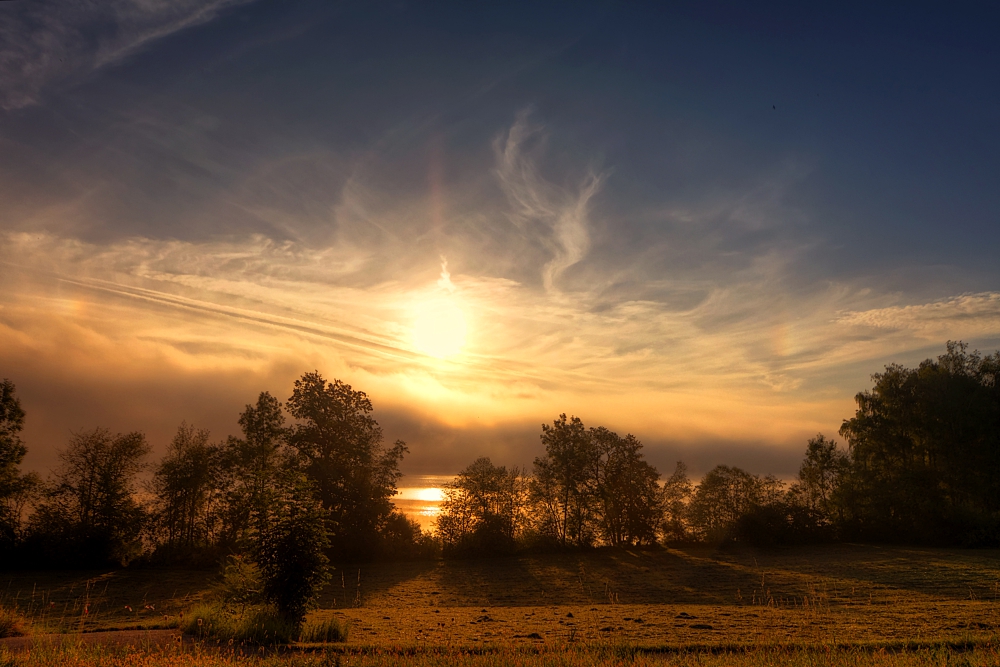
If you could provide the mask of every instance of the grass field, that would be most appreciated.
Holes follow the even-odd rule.
[[[596,551],[502,559],[377,564],[339,568],[312,619],[336,618],[350,624],[349,641],[334,648],[349,664],[470,664],[604,664],[621,660],[691,664],[798,664],[967,664],[1000,664],[996,653],[1000,631],[1000,552],[988,550],[950,550],[841,545],[764,551],[741,549],[719,551],[707,548]],[[184,612],[211,594],[213,572],[161,569],[130,569],[116,572],[76,573],[10,573],[0,584],[0,601],[28,618],[35,632],[66,632],[175,626]],[[314,662],[331,656],[298,654],[267,659]],[[169,656],[168,664],[185,664],[190,652]],[[833,655],[850,662],[823,662]]]
[[[144,649],[140,647],[45,650],[24,654],[6,654],[0,648],[0,664],[12,667],[86,666],[91,667],[220,667],[234,665],[253,667],[592,667],[615,665],[634,667],[673,665],[680,667],[769,667],[775,665],[814,667],[941,667],[949,666],[982,667],[1000,665],[1000,652],[996,647],[988,646],[965,650],[939,647],[908,651],[851,649],[820,650],[800,649],[760,649],[749,651],[710,652],[700,651],[653,653],[632,650],[626,647],[554,647],[537,650],[528,650],[509,647],[485,652],[464,652],[452,650],[402,651],[389,649],[360,653],[318,651],[278,654],[247,655],[195,649]]]

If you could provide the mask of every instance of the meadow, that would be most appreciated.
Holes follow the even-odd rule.
[[[66,633],[67,645],[10,643],[0,653],[9,664],[206,664],[230,661],[318,664],[332,660],[353,664],[474,665],[515,664],[543,665],[638,664],[1000,664],[1000,552],[848,545],[762,550],[743,548],[602,549],[586,552],[529,555],[511,558],[384,563],[339,567],[310,620],[336,619],[350,628],[347,641],[329,645],[309,644],[259,655],[248,648],[242,658],[193,639],[162,641],[193,607],[210,597],[218,576],[203,570],[132,568],[110,572],[19,572],[5,574],[0,601],[27,621],[29,634]],[[136,650],[74,640],[102,630],[151,630],[126,635]]]

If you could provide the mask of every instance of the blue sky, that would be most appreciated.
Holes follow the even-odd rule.
[[[994,36],[997,12],[986,3],[931,6],[704,3],[513,3],[143,2],[100,3],[0,3],[0,373],[17,383],[28,411],[29,462],[43,467],[73,428],[144,429],[161,448],[182,418],[223,436],[235,429],[235,414],[264,388],[285,399],[295,375],[315,368],[370,392],[389,437],[410,441],[413,471],[451,473],[482,452],[507,463],[527,463],[537,448],[538,424],[564,412],[641,437],[661,468],[681,456],[699,470],[723,461],[765,472],[791,473],[809,435],[835,432],[872,374],[891,361],[914,364],[959,338],[987,352],[1000,347],[999,133],[1000,51]],[[427,336],[454,345],[429,349]]]

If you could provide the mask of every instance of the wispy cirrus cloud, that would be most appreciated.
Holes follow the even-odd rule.
[[[590,201],[600,190],[605,175],[589,172],[576,190],[569,190],[547,181],[540,175],[535,161],[529,151],[531,142],[541,137],[544,128],[530,123],[530,111],[524,110],[519,113],[516,121],[503,136],[496,140],[494,148],[497,156],[496,172],[501,186],[512,204],[511,219],[523,233],[543,244],[552,256],[542,270],[543,284],[548,291],[554,289],[556,280],[567,269],[583,259],[590,248],[591,242],[587,218]]]
[[[123,0],[59,2],[55,0],[40,1],[0,3],[0,108],[15,109],[38,103],[47,87],[67,83],[85,77],[96,70],[123,60],[149,43],[186,28],[210,21],[225,9],[252,0]]]
[[[424,190],[396,188],[371,156],[351,160],[319,150],[263,157],[240,172],[227,152],[201,154],[212,132],[199,125],[186,134],[143,120],[133,135],[198,167],[197,174],[225,173],[227,178],[173,178],[189,191],[207,192],[204,208],[165,216],[186,223],[167,230],[130,226],[128,216],[108,217],[100,204],[116,199],[105,191],[0,235],[0,368],[35,382],[35,395],[45,396],[54,377],[66,387],[129,382],[149,388],[155,375],[163,387],[215,386],[228,419],[258,389],[289,386],[296,373],[315,368],[367,390],[413,435],[460,443],[464,434],[520,433],[564,410],[654,442],[786,444],[834,427],[851,411],[851,397],[885,360],[902,360],[948,338],[983,339],[1000,336],[1000,297],[990,292],[936,302],[882,290],[852,278],[803,279],[801,268],[818,242],[797,226],[801,214],[785,200],[801,172],[780,169],[713,197],[616,211],[616,229],[589,217],[594,198],[606,184],[602,174],[562,178],[541,168],[544,133],[522,114],[494,145],[493,162],[442,187],[447,212],[436,221]],[[414,344],[414,325],[429,302],[446,291],[468,318],[467,344],[461,356],[443,361],[421,354]],[[115,393],[122,414],[149,416],[166,439],[179,418],[208,419],[207,400],[161,399],[167,389]],[[417,441],[450,466],[467,453],[460,444],[449,459],[436,444]],[[85,237],[73,231],[92,227],[113,233]],[[442,254],[448,258],[446,289],[442,288]],[[146,166],[162,178],[159,157]],[[520,446],[527,453],[537,442],[531,437]],[[233,216],[233,224],[218,224],[223,214]],[[115,411],[94,405],[95,416]],[[182,234],[203,221],[199,233]]]

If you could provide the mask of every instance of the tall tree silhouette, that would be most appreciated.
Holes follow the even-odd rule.
[[[913,369],[894,364],[873,376],[874,387],[855,396],[858,407],[854,417],[845,421],[840,431],[850,445],[851,467],[836,495],[844,514],[844,528],[848,535],[872,539],[935,542],[997,543],[1000,537],[1000,353],[985,357],[969,351],[964,343],[948,342],[946,353]]]
[[[842,478],[848,471],[850,460],[847,453],[838,449],[835,441],[828,439],[821,433],[807,441],[807,449],[796,480],[789,490],[789,498],[792,503],[807,510],[819,525],[827,525],[842,521],[843,516],[835,501],[836,493],[842,482]]]
[[[219,502],[219,448],[210,444],[208,431],[182,423],[154,472],[152,487],[156,498],[156,525],[162,532],[169,550],[193,551],[197,546],[204,548],[214,541],[213,504]]]
[[[141,552],[140,538],[146,514],[137,499],[137,475],[143,468],[142,460],[150,450],[143,433],[112,434],[108,429],[99,428],[73,435],[66,449],[60,452],[61,466],[57,469],[45,499],[32,517],[30,531],[46,544],[45,550],[49,555],[72,559],[77,564],[126,563]]]
[[[660,532],[666,542],[684,540],[690,537],[686,518],[687,505],[693,492],[693,486],[687,474],[687,466],[683,462],[678,461],[672,474],[664,483],[661,493],[661,505],[663,509],[663,513]]]
[[[688,506],[688,520],[696,536],[711,542],[719,542],[736,538],[740,535],[738,529],[740,522],[758,510],[781,502],[783,494],[780,482],[772,476],[763,477],[749,473],[741,468],[719,465],[708,472],[698,485]]]
[[[382,446],[383,432],[371,414],[373,405],[367,395],[338,380],[329,383],[317,372],[304,374],[294,385],[293,393],[287,403],[288,410],[297,421],[292,427],[289,442],[303,459],[305,472],[315,484],[319,499],[329,515],[331,542],[334,554],[343,558],[362,558],[374,556],[379,551],[379,534],[394,510],[390,498],[395,495],[399,463],[407,450],[404,442],[398,440],[389,449]]]
[[[482,553],[496,554],[513,552],[524,526],[526,495],[525,483],[519,469],[494,465],[488,457],[481,457],[460,472],[452,483],[445,485],[445,496],[437,521],[437,532],[443,543],[445,554]]]
[[[38,488],[40,483],[37,474],[22,474],[19,467],[27,450],[20,438],[25,416],[12,381],[5,379],[0,384],[0,552],[10,549],[21,537],[22,514],[26,503]]]
[[[656,535],[663,513],[662,496],[658,482],[660,475],[654,467],[644,460],[641,452],[642,444],[631,434],[623,437],[603,427],[590,429],[590,475],[594,493],[599,502],[600,528],[604,543],[615,546],[656,543]]]
[[[224,502],[222,541],[230,548],[242,548],[254,532],[258,533],[277,494],[293,483],[293,464],[287,442],[290,431],[285,425],[285,418],[280,401],[267,392],[261,392],[255,404],[247,404],[238,421],[243,433],[243,438],[230,437],[222,446],[219,456],[221,467],[220,481],[224,491]]]
[[[546,454],[534,459],[532,476],[529,487],[535,525],[539,533],[552,539],[562,546],[584,546],[592,544],[597,536],[597,504],[593,487],[590,467],[593,459],[593,442],[581,420],[575,416],[569,419],[563,413],[551,425],[543,424],[541,438]]]

